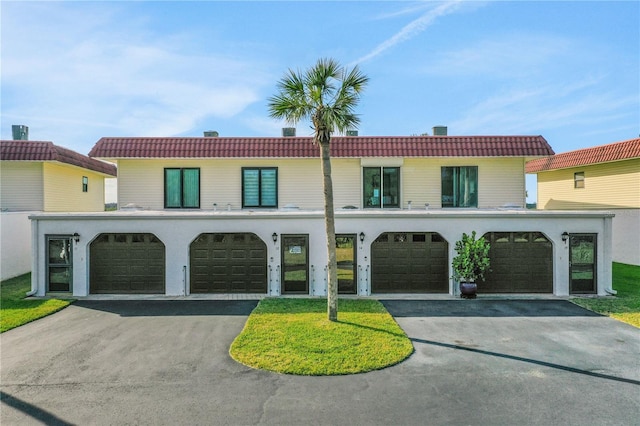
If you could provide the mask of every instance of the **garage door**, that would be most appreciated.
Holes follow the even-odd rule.
[[[403,233],[386,233],[379,236],[372,244],[371,250],[372,254],[372,292],[395,292],[448,293],[448,244],[438,233],[429,233],[401,232]]]
[[[478,292],[485,293],[553,293],[553,249],[552,244],[541,232],[492,232],[484,235],[490,242],[491,273],[485,274],[485,282],[478,282]]]
[[[265,243],[257,236],[251,233],[215,233],[213,234],[202,234],[190,245],[190,287],[192,293],[267,293],[267,251]]]
[[[165,246],[155,235],[146,233],[136,234],[112,233],[99,235],[90,245],[90,293],[137,294],[165,293]]]

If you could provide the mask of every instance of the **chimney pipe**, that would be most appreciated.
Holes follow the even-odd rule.
[[[218,131],[215,131],[211,130],[209,131],[204,131],[204,137],[218,137],[219,135]]]
[[[433,136],[447,136],[448,132],[447,130],[447,126],[435,126],[432,128],[433,132]]]
[[[12,125],[12,128],[13,140],[22,140],[26,141],[29,140],[28,133],[28,126],[24,125]]]
[[[358,131],[356,130],[347,130],[346,132],[346,136],[358,136]]]
[[[294,127],[284,127],[286,128],[282,128],[282,137],[295,137],[296,135],[296,128]]]

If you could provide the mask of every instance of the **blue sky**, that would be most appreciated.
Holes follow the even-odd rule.
[[[543,135],[557,153],[639,137],[640,128],[640,1],[410,1],[259,1],[185,1],[1,2],[1,138],[11,139],[11,124],[27,124],[31,140],[47,140],[86,154],[101,136],[201,136],[204,130],[218,130],[221,136],[277,136],[286,124],[269,119],[266,99],[276,92],[276,83],[289,68],[304,70],[322,57],[331,57],[348,66],[358,65],[371,79],[360,104],[360,135],[407,135],[429,133],[434,125],[448,125],[450,135]],[[298,123],[298,135],[311,135],[309,123]]]

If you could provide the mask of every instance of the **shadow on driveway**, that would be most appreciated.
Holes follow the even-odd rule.
[[[379,300],[393,317],[597,317],[601,315],[585,309],[565,300],[488,300],[477,299],[473,300]]]
[[[152,301],[147,300],[79,300],[73,304],[78,307],[112,313],[125,317],[143,317],[176,316],[248,316],[257,305],[258,300],[159,300]]]

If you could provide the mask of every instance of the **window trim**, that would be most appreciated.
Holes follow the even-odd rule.
[[[241,167],[241,198],[242,208],[277,209],[279,204],[279,193],[278,189],[279,185],[278,167],[270,166],[267,167],[255,166],[249,167]],[[262,171],[264,170],[275,171],[275,205],[262,205]],[[258,170],[258,205],[249,205],[245,204],[245,171],[249,171],[252,170]]]
[[[479,202],[479,194],[480,190],[479,186],[480,176],[479,165],[461,165],[459,166],[441,166],[440,183],[440,196],[441,208],[452,208],[456,209],[463,208],[478,208]],[[458,171],[463,168],[475,168],[475,180],[476,186],[475,201],[474,205],[465,206],[453,205],[449,205],[445,206],[443,202],[444,193],[443,188],[444,181],[443,180],[443,173],[445,169],[458,169]]]
[[[370,209],[401,208],[402,204],[402,181],[401,176],[402,170],[402,166],[392,166],[369,165],[361,167],[362,171],[361,175],[362,179],[361,197],[363,208]],[[365,173],[367,169],[375,169],[379,170],[380,181],[379,184],[380,197],[379,205],[367,205],[366,201],[367,197],[365,193],[366,184],[365,183]],[[385,189],[384,182],[384,173],[385,169],[392,169],[397,170],[397,203],[385,204],[384,201],[384,193]]]
[[[198,167],[165,167],[163,172],[164,174],[164,209],[200,209],[201,201],[201,169]],[[184,170],[198,170],[198,199],[197,206],[192,206],[184,207]],[[167,170],[180,170],[180,206],[167,206]]]
[[[53,234],[45,234],[45,266],[46,270],[45,279],[45,293],[73,293],[73,235]],[[51,280],[51,268],[59,268],[57,269],[67,268],[69,276],[69,290],[50,290]],[[54,240],[64,240],[68,245],[68,252],[69,256],[66,262],[56,263],[52,263],[50,256],[50,243]]]
[[[574,175],[574,189],[584,189],[585,187],[585,173],[586,172],[583,171],[579,172],[575,172]]]

